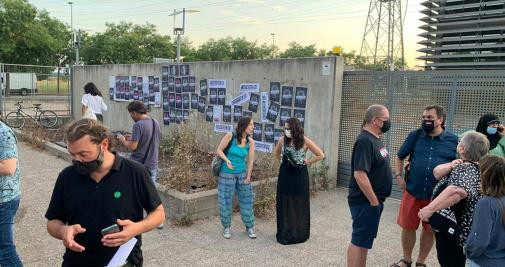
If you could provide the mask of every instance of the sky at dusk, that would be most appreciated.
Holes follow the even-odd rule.
[[[196,47],[210,38],[217,39],[227,37],[245,37],[247,40],[270,44],[274,41],[276,46],[283,50],[287,48],[290,42],[295,41],[303,45],[316,44],[317,49],[330,49],[337,45],[348,51],[354,50],[359,53],[365,27],[370,0],[277,0],[273,1],[263,0],[192,0],[180,1],[161,0],[73,0],[73,26],[91,33],[104,31],[106,22],[117,23],[124,21],[136,24],[150,23],[156,26],[158,33],[172,36],[174,21],[173,17],[168,16],[175,9],[197,10],[200,12],[187,14],[185,37],[189,38]],[[406,12],[404,32],[405,57],[410,68],[423,63],[414,59],[421,54],[415,51],[421,47],[417,43],[420,39],[417,35],[423,31],[417,28],[423,24],[419,20],[423,15],[418,12],[423,8],[418,1],[402,1],[402,7]],[[70,6],[67,1],[47,0],[30,0],[29,2],[39,9],[45,9],[54,17],[70,25]],[[179,25],[183,16],[178,16],[175,24]],[[275,34],[273,40],[271,33]]]

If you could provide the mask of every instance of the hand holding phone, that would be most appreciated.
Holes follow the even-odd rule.
[[[119,225],[117,224],[113,224],[113,225],[106,227],[101,230],[102,236],[104,236],[108,234],[116,233],[121,231],[121,229]]]

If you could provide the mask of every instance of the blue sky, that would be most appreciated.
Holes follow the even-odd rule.
[[[277,0],[273,1],[263,0],[188,0],[184,1],[156,0],[73,0],[73,16],[74,28],[79,28],[92,33],[104,31],[106,22],[116,22],[124,21],[140,24],[150,23],[156,25],[159,34],[172,34],[173,18],[168,16],[174,9],[187,8],[201,11],[186,16],[186,35],[196,47],[210,38],[216,39],[228,36],[237,37],[244,37],[248,40],[271,44],[272,40],[271,33],[275,33],[275,44],[284,50],[292,40],[304,45],[315,44],[317,48],[330,49],[336,45],[342,46],[346,51],[354,50],[359,53],[367,16],[370,0]],[[415,43],[420,40],[417,36],[422,31],[417,28],[423,24],[418,19],[423,15],[418,12],[422,9],[418,1],[409,0],[404,27],[404,43],[407,62],[412,67],[423,63],[415,60],[419,46]],[[53,17],[70,24],[70,6],[67,1],[53,0],[28,0],[38,8],[47,10]],[[176,19],[181,20],[182,15]]]

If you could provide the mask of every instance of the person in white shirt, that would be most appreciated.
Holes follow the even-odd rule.
[[[84,90],[85,94],[83,95],[81,103],[82,103],[82,114],[84,115],[88,109],[97,116],[97,120],[103,123],[103,113],[107,110],[107,106],[104,101],[101,93],[94,83],[90,82],[84,86]]]

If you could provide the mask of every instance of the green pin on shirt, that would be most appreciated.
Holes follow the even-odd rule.
[[[114,191],[114,196],[117,200],[118,199],[121,197],[121,192],[117,191],[115,193]]]

